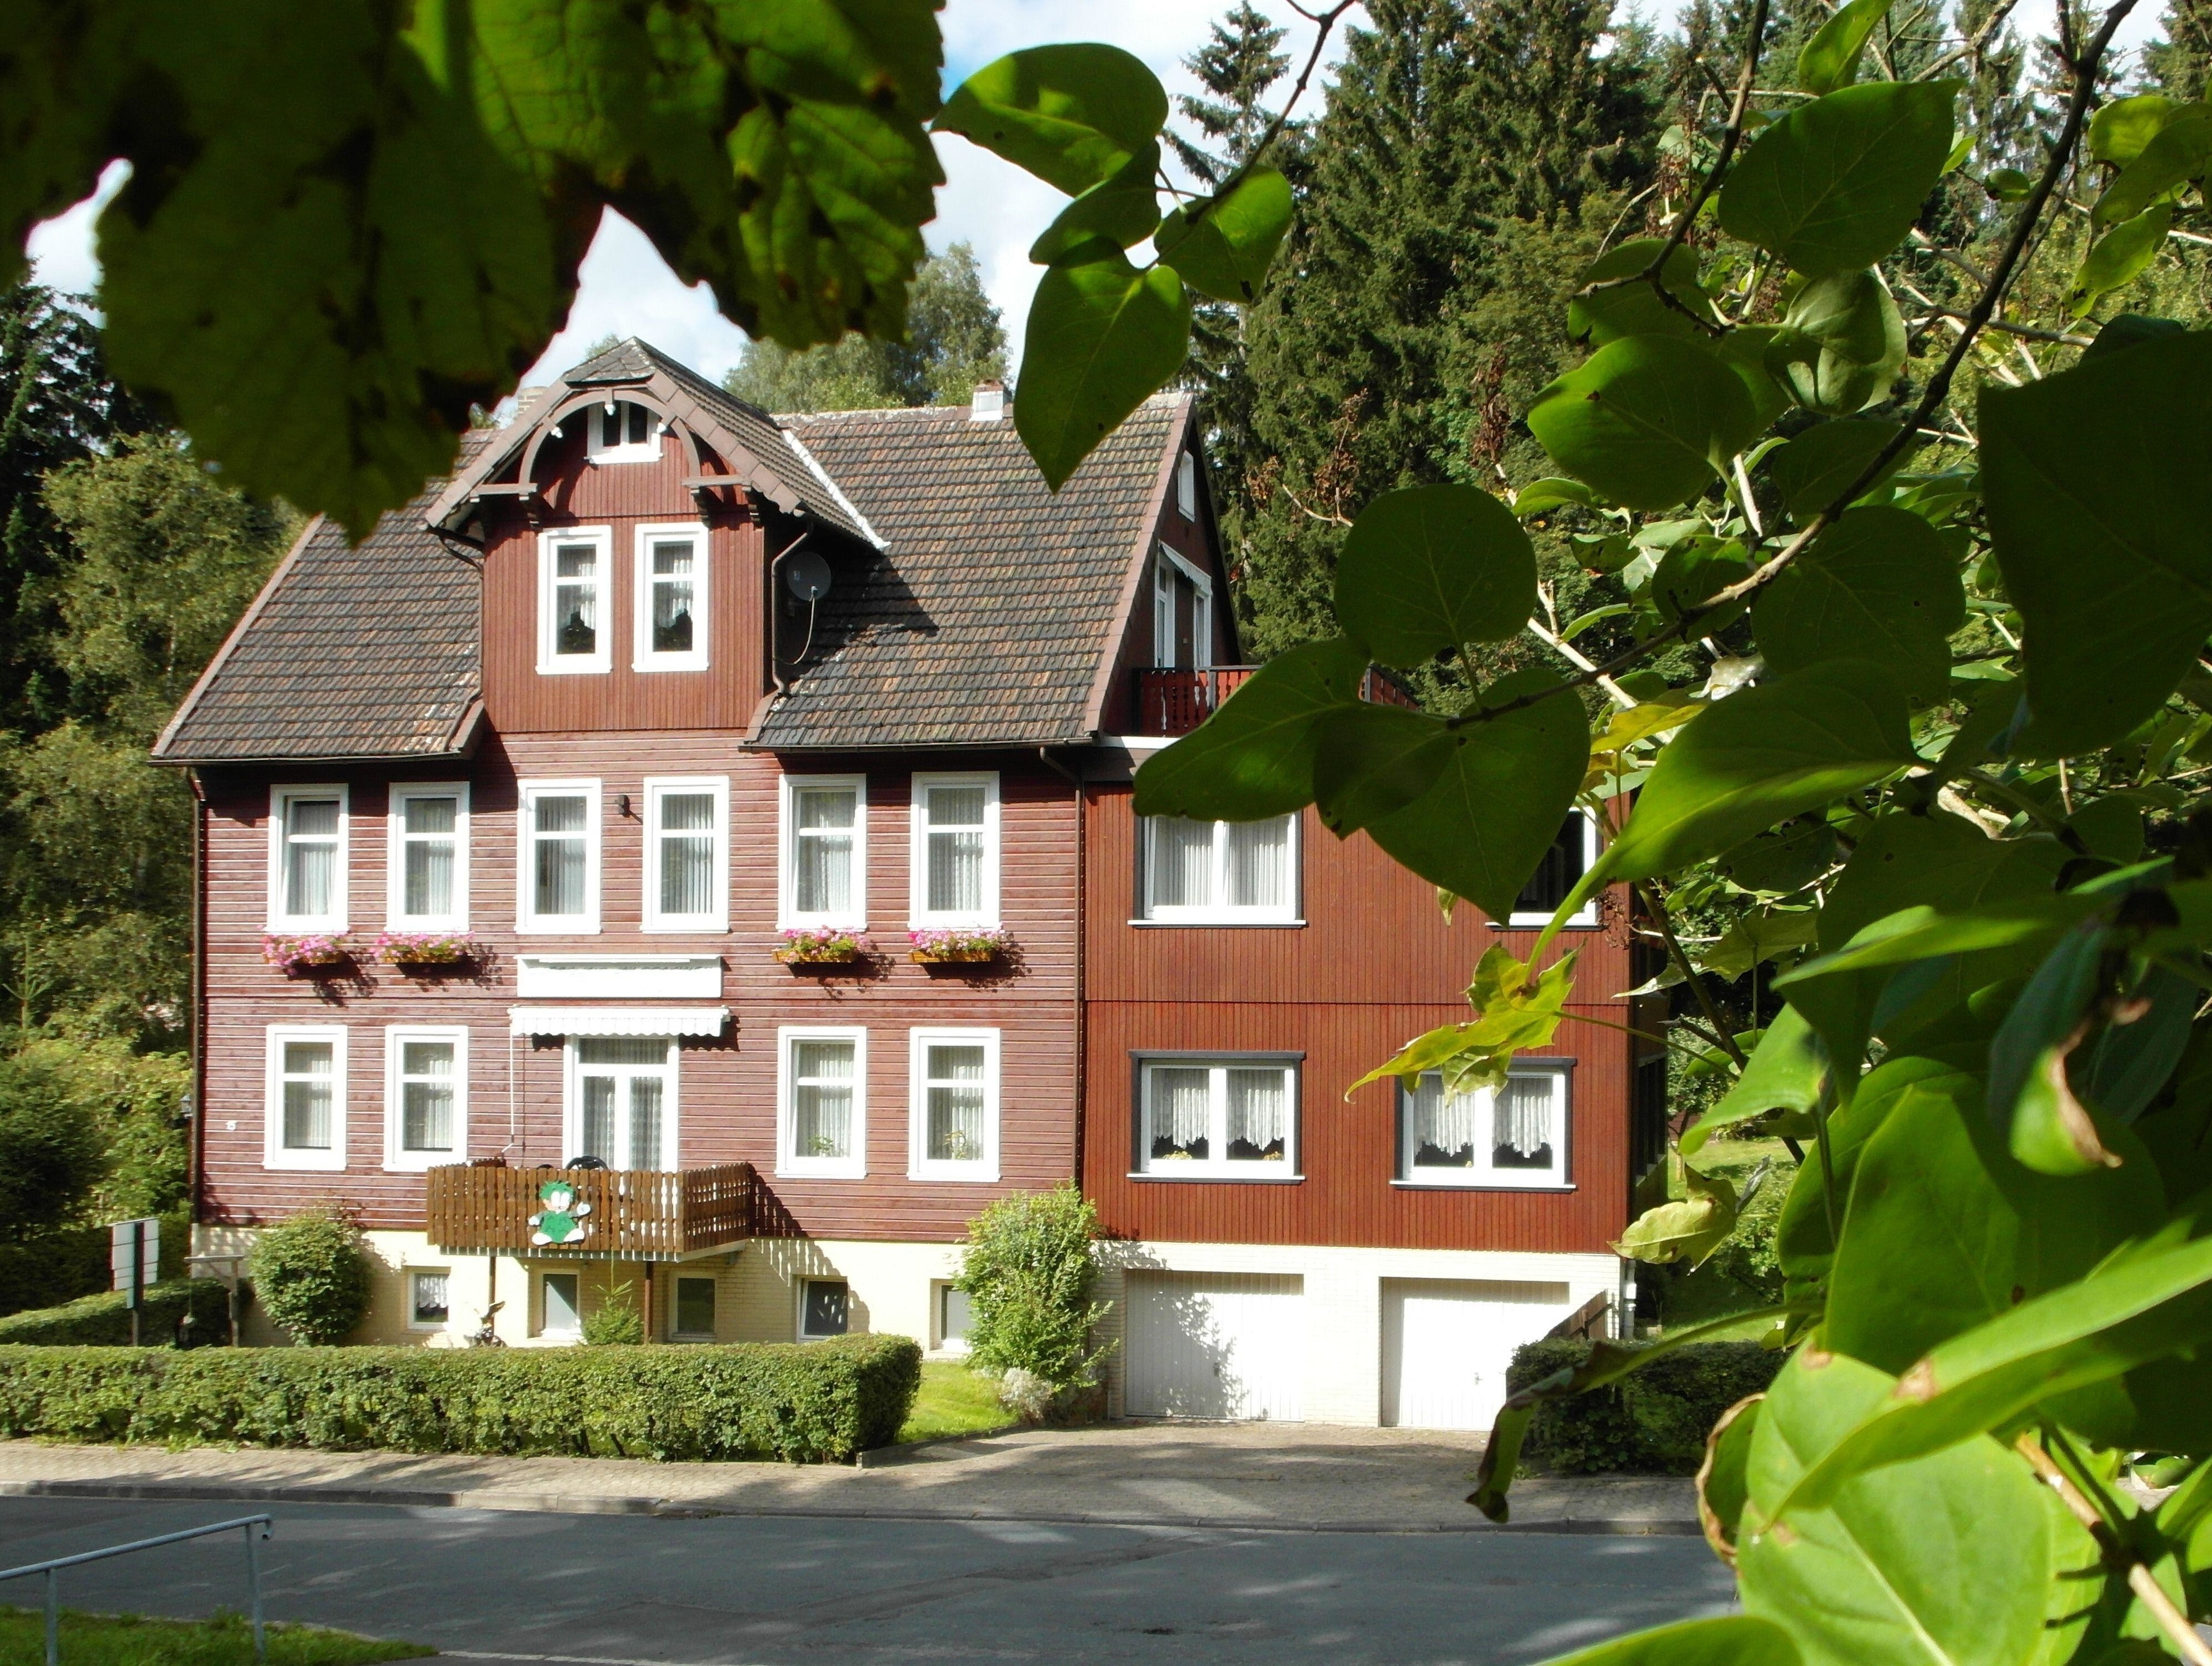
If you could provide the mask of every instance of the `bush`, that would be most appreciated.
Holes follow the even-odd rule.
[[[111,1287],[110,1238],[106,1226],[65,1227],[18,1243],[0,1242],[0,1316],[58,1306],[80,1297],[108,1290]],[[185,1277],[191,1228],[189,1216],[182,1210],[160,1217],[159,1279],[166,1281]]]
[[[281,1225],[262,1232],[254,1241],[249,1264],[256,1297],[270,1319],[301,1345],[329,1345],[342,1342],[360,1324],[370,1301],[371,1277],[368,1257],[358,1229],[333,1206],[319,1206],[302,1211]]]
[[[1068,1182],[1048,1191],[1014,1195],[990,1205],[970,1223],[959,1287],[970,1295],[969,1363],[978,1369],[1003,1373],[1019,1369],[1043,1379],[1060,1393],[1090,1384],[1102,1353],[1092,1345],[1091,1332],[1110,1309],[1089,1299],[1097,1274],[1091,1246],[1102,1233],[1096,1209]]]
[[[69,1091],[60,1072],[46,1060],[15,1057],[0,1058],[0,1240],[23,1241],[74,1222],[106,1167],[98,1122]]]
[[[608,1290],[601,1301],[581,1322],[581,1341],[587,1345],[632,1345],[643,1343],[645,1337],[644,1319],[634,1299],[631,1283],[625,1281]]]
[[[1704,1458],[1705,1436],[1723,1413],[1739,1400],[1765,1390],[1787,1357],[1747,1341],[1687,1345],[1661,1356],[1614,1385],[1540,1405],[1530,1423],[1523,1450],[1532,1466],[1562,1474],[1623,1473],[1693,1474]],[[1508,1391],[1516,1391],[1560,1369],[1578,1366],[1588,1357],[1592,1344],[1584,1339],[1529,1342],[1516,1351],[1507,1375]]]
[[[921,1348],[911,1338],[864,1335],[817,1343],[484,1350],[401,1348],[143,1349],[0,1347],[0,1437],[43,1436],[77,1441],[216,1442],[337,1450],[390,1449],[420,1452],[626,1457],[697,1461],[771,1457],[795,1462],[837,1461],[896,1437],[920,1386]]]
[[[0,1319],[0,1344],[127,1346],[131,1339],[130,1316],[123,1292],[104,1291],[64,1305],[21,1312]],[[201,1342],[220,1342],[228,1339],[227,1291],[222,1281],[210,1279],[176,1280],[153,1284],[142,1293],[141,1341],[147,1345],[167,1344],[174,1339],[178,1324],[188,1310],[192,1315],[195,1338]]]

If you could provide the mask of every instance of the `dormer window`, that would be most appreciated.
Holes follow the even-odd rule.
[[[614,401],[590,409],[587,456],[596,464],[658,461],[660,454],[659,421],[655,414],[641,404],[626,401]]]
[[[611,669],[609,615],[610,530],[603,527],[559,529],[539,535],[538,630],[538,670],[543,674],[605,672]]]

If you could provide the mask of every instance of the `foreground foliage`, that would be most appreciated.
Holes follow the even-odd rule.
[[[1749,1342],[1718,1342],[1678,1349],[1605,1389],[1541,1402],[1529,1425],[1522,1447],[1524,1457],[1546,1472],[1558,1474],[1650,1473],[1693,1475],[1705,1458],[1707,1433],[1730,1407],[1767,1389],[1783,1362],[1779,1354]],[[1582,1339],[1547,1339],[1516,1348],[1506,1378],[1510,1392],[1586,1365],[1595,1344]]]
[[[242,1616],[228,1613],[209,1621],[179,1621],[127,1615],[93,1615],[64,1608],[60,1616],[60,1647],[69,1666],[246,1666],[256,1660],[251,1626]],[[437,1652],[426,1645],[372,1639],[315,1627],[271,1622],[264,1627],[267,1661],[273,1666],[369,1666],[370,1663],[427,1657]],[[16,1608],[0,1608],[0,1666],[33,1666],[44,1661],[44,1611]]]
[[[1044,1192],[1016,1194],[988,1206],[969,1226],[958,1286],[970,1297],[969,1361],[976,1369],[999,1374],[1022,1372],[1039,1380],[1048,1394],[1077,1390],[1092,1383],[1103,1354],[1092,1334],[1110,1307],[1091,1299],[1097,1275],[1092,1248],[1103,1233],[1097,1210],[1071,1182]]]

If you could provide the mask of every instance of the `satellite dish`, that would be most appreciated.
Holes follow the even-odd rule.
[[[785,581],[789,591],[799,600],[811,603],[817,603],[827,596],[832,587],[833,574],[830,564],[820,554],[808,550],[799,552],[790,558],[785,567]]]

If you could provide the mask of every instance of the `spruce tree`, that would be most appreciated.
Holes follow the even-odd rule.
[[[2212,70],[2212,0],[2169,0],[2162,19],[2163,38],[2143,49],[2144,67],[2154,88],[2177,100],[2202,100],[2208,92],[2208,70]]]

